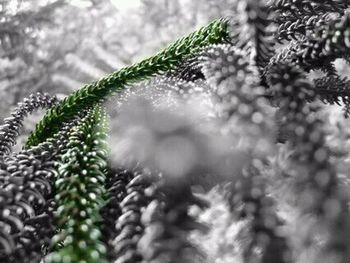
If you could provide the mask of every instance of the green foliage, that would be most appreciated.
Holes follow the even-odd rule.
[[[51,254],[47,257],[49,262],[79,262],[84,259],[87,262],[104,262],[106,255],[106,249],[101,240],[101,233],[100,229],[101,219],[100,210],[104,206],[106,191],[104,187],[105,177],[106,179],[105,171],[107,167],[107,163],[106,158],[108,153],[106,140],[108,128],[106,115],[103,111],[101,107],[97,106],[87,113],[87,116],[82,119],[80,124],[73,129],[69,136],[66,153],[62,155],[58,168],[58,176],[55,183],[56,221],[56,226],[61,230],[53,239],[53,246]]]
[[[27,146],[32,146],[53,135],[57,130],[61,123],[71,118],[81,110],[92,106],[102,101],[108,96],[125,88],[125,86],[150,77],[173,69],[185,59],[195,55],[201,48],[214,43],[228,41],[227,28],[227,20],[218,20],[185,37],[180,39],[159,53],[152,57],[134,65],[122,69],[92,84],[87,85],[70,96],[57,106],[50,110],[48,112],[37,126],[35,131],[31,135],[28,140]]]

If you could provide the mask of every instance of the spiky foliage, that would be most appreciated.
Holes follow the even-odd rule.
[[[153,201],[148,206],[141,219],[146,225],[145,233],[139,243],[139,246],[143,257],[146,262],[162,262],[166,263],[185,262],[203,262],[203,256],[195,245],[190,242],[188,234],[192,231],[197,230],[204,231],[206,226],[197,223],[194,217],[189,214],[189,207],[195,205],[201,208],[206,207],[206,202],[194,196],[190,189],[190,184],[182,180],[163,180],[150,190]]]
[[[324,1],[320,0],[310,0],[312,1],[304,0],[297,1],[291,0],[273,0],[269,3],[271,4],[271,9],[278,13],[277,21],[285,22],[299,19],[303,16],[318,15],[322,15],[326,13],[333,12],[337,12],[343,14],[346,8],[349,7],[350,2],[346,0],[344,1],[340,1],[328,0]]]
[[[110,196],[108,201],[102,212],[103,219],[105,223],[103,227],[104,240],[108,249],[108,253],[107,256],[109,261],[116,260],[117,256],[115,255],[113,241],[119,232],[116,228],[116,222],[122,213],[121,206],[121,202],[127,194],[126,189],[126,185],[133,179],[133,174],[127,170],[121,170],[114,173],[111,171],[106,181],[106,188]]]
[[[345,77],[343,78],[338,76],[332,77],[333,76],[328,76],[314,80],[315,91],[320,97],[323,102],[333,104],[335,103],[339,105],[344,104],[344,115],[347,119],[350,114],[350,101],[349,92],[348,88],[350,85],[349,79]]]
[[[346,55],[349,49],[350,43],[350,35],[348,30],[350,19],[350,14],[347,13],[339,19],[333,20],[325,26],[320,28],[315,28],[313,33],[285,48],[281,53],[277,53],[270,61],[270,66],[288,61],[302,68],[307,71],[317,68],[322,68],[322,66],[338,58],[340,58]]]
[[[17,154],[10,155],[6,155],[0,163],[0,205],[2,213],[0,219],[0,231],[1,237],[0,258],[2,262],[23,262],[27,260],[31,262],[39,262],[44,253],[44,247],[48,247],[50,239],[54,233],[53,215],[52,211],[53,191],[52,191],[55,173],[54,168],[54,161],[57,160],[63,149],[63,145],[67,142],[67,136],[69,131],[76,121],[64,125],[59,132],[51,139],[29,150],[24,150]]]
[[[56,224],[59,229],[59,233],[53,237],[51,252],[48,257],[48,262],[78,262],[82,261],[89,262],[105,262],[106,249],[100,240],[102,235],[99,226],[101,219],[100,210],[105,203],[105,191],[104,184],[106,176],[105,172],[107,165],[106,158],[108,150],[106,145],[107,129],[107,117],[101,107],[97,106],[89,111],[86,117],[82,119],[81,123],[70,133],[67,148],[67,152],[62,156],[58,169],[58,177],[55,183],[56,219]]]
[[[4,124],[0,128],[0,156],[10,153],[12,147],[15,143],[17,137],[19,133],[19,129],[22,127],[24,118],[35,110],[39,108],[49,108],[57,104],[58,101],[55,96],[51,98],[48,94],[37,93],[36,95],[33,94],[28,97],[30,98],[25,98],[22,103],[19,103],[17,107],[11,114],[12,116],[4,120]]]
[[[168,75],[173,76],[175,76],[183,80],[188,81],[195,81],[199,79],[204,79],[204,77],[201,71],[200,64],[199,66],[198,60],[195,56],[194,58],[189,59],[183,63],[175,70]]]
[[[251,0],[247,1],[243,0],[237,2],[234,12],[233,17],[230,22],[232,30],[232,37],[234,45],[239,48],[247,51],[248,55],[251,57],[252,61],[257,67],[259,71],[265,67],[271,57],[274,53],[274,45],[273,36],[270,28],[269,28],[271,17],[266,1],[257,1]]]
[[[202,62],[202,69],[205,76],[214,91],[220,102],[221,106],[218,113],[224,118],[238,118],[247,123],[251,123],[256,125],[255,129],[262,129],[260,132],[268,127],[259,120],[263,120],[262,111],[257,100],[262,91],[258,84],[258,77],[256,67],[250,64],[246,57],[247,53],[230,45],[219,45],[210,47],[200,59]],[[247,107],[247,109],[242,108]]]
[[[149,199],[145,193],[146,190],[154,179],[152,176],[144,171],[138,171],[136,168],[132,171],[126,170],[122,170],[110,176],[107,189],[110,196],[110,200],[105,208],[104,217],[106,224],[105,229],[106,237],[106,242],[109,247],[109,260],[120,263],[133,262],[142,262],[142,256],[137,247],[138,243],[144,232],[144,225],[141,221],[141,217],[143,210],[149,203]]]
[[[296,20],[288,20],[280,25],[279,26],[276,35],[277,40],[281,43],[285,40],[297,40],[301,35],[301,37],[307,34],[311,34],[315,28],[320,28],[328,24],[328,23],[339,16],[335,13],[324,13],[326,14],[305,16],[300,18]]]
[[[195,55],[201,48],[210,44],[228,41],[227,26],[227,20],[222,19],[214,21],[207,26],[200,29],[185,37],[178,40],[159,53],[134,65],[122,69],[92,84],[87,85],[75,92],[54,108],[48,111],[41,122],[37,125],[36,129],[29,138],[27,145],[31,146],[35,145],[54,134],[62,122],[72,117],[83,108],[88,108],[99,102],[103,101],[106,97],[125,88],[125,86],[150,77],[173,69],[187,58]]]

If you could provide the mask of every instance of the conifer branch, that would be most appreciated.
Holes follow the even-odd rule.
[[[231,37],[233,45],[240,49],[245,50],[251,56],[252,62],[259,70],[259,71],[265,67],[274,53],[274,44],[273,35],[269,27],[271,23],[271,15],[265,1],[255,0],[239,0],[233,16],[230,22],[234,36]]]
[[[86,262],[106,262],[106,248],[102,241],[100,226],[102,218],[100,212],[105,203],[106,193],[104,186],[106,176],[105,173],[107,166],[107,144],[106,140],[107,136],[107,117],[100,106],[96,106],[88,112],[87,116],[83,118],[80,124],[70,133],[67,148],[67,152],[62,156],[58,169],[58,177],[55,183],[56,219],[56,226],[60,231],[52,239],[52,251],[47,258],[48,262],[80,262],[83,260]]]
[[[347,56],[350,46],[350,13],[346,13],[339,21],[333,21],[326,26],[305,39],[294,42],[279,53],[272,57],[268,65],[265,70],[265,76],[270,68],[280,63],[291,63],[296,66],[300,67],[306,71],[317,68],[322,68],[324,64],[330,63],[337,58],[341,58]]]
[[[94,83],[86,85],[65,99],[57,106],[49,110],[42,120],[37,125],[35,130],[28,139],[27,146],[33,146],[50,137],[57,131],[62,123],[68,120],[78,113],[81,109],[86,109],[104,100],[113,93],[123,90],[126,86],[164,72],[173,70],[185,60],[197,54],[200,49],[211,44],[229,41],[227,29],[227,19],[219,19],[183,38],[179,39],[165,49],[154,56],[144,60],[134,65],[129,66],[109,75]]]
[[[331,0],[296,0],[298,1],[290,0],[272,0],[270,3],[270,9],[273,11],[279,13],[275,21],[285,23],[288,21],[292,21],[294,22],[302,17],[307,16],[321,16],[327,13],[332,12],[340,13],[338,14],[343,15],[346,8],[349,7],[350,3],[348,0],[341,0],[337,1]]]
[[[146,196],[145,191],[151,184],[152,179],[150,175],[142,171],[138,171],[136,167],[133,171],[123,170],[110,178],[109,190],[110,199],[106,207],[104,215],[105,224],[108,230],[107,243],[110,248],[109,254],[109,259],[117,263],[138,262],[142,262],[143,259],[141,253],[138,248],[138,243],[144,232],[145,227],[141,219],[143,211],[150,201],[148,197]],[[111,225],[107,225],[109,221]],[[114,214],[110,213],[114,211]]]
[[[319,93],[320,99],[325,103],[341,105],[342,102],[344,106],[344,114],[345,118],[348,118],[350,113],[350,85],[350,81],[346,77],[342,78],[338,76],[334,77],[330,76],[325,77],[314,80],[315,90],[318,95]]]
[[[321,15],[314,15],[304,16],[295,20],[289,20],[279,25],[277,32],[275,34],[276,39],[281,43],[285,40],[296,40],[301,37],[302,38],[308,34],[312,34],[316,28],[320,28],[326,25],[331,21],[336,19],[338,17],[336,13],[326,13]]]
[[[207,203],[193,195],[189,183],[182,179],[170,180],[164,179],[155,186],[151,197],[153,200],[147,207],[142,217],[142,220],[146,226],[144,234],[139,242],[139,247],[143,257],[146,262],[159,262],[170,263],[181,262],[186,263],[203,262],[204,256],[198,249],[189,239],[189,233],[194,230],[204,231],[206,227],[196,221],[194,217],[189,214],[189,207],[195,205],[201,208],[207,207]]]
[[[4,120],[4,124],[0,128],[0,156],[3,156],[5,154],[9,154],[13,145],[15,145],[17,136],[19,135],[19,129],[22,127],[24,118],[35,110],[39,108],[50,108],[58,103],[57,97],[51,97],[47,94],[42,94],[38,93],[36,94],[30,94],[29,98],[25,98],[22,103],[19,103],[17,107],[11,114],[12,116]]]
[[[0,207],[2,212],[0,216],[0,234],[1,238],[0,251],[0,262],[39,262],[44,253],[43,248],[48,246],[50,239],[54,233],[52,206],[53,198],[52,193],[55,171],[55,162],[64,150],[64,145],[68,142],[67,137],[70,130],[76,123],[76,119],[73,122],[64,124],[60,131],[52,138],[28,150],[24,150],[19,153],[8,156],[6,154],[0,162]]]

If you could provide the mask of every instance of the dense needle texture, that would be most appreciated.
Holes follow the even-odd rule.
[[[101,218],[100,211],[105,203],[105,191],[104,184],[106,176],[105,172],[107,167],[107,158],[108,149],[106,141],[108,128],[107,123],[107,117],[101,107],[97,106],[89,111],[86,116],[81,120],[81,124],[75,127],[69,135],[66,153],[62,155],[58,168],[58,172],[57,179],[55,183],[56,219],[56,224],[61,231],[52,238],[52,251],[48,256],[48,262],[79,262],[83,260],[86,262],[105,262],[106,249],[101,241],[101,230],[98,228],[101,223]]]

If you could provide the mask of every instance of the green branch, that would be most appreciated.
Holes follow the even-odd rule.
[[[88,263],[99,262],[105,262],[106,254],[106,248],[101,240],[101,236],[100,225],[102,220],[100,212],[105,203],[105,199],[106,191],[104,186],[105,178],[106,177],[104,172],[107,166],[107,153],[108,153],[106,140],[108,127],[106,113],[99,107],[94,107],[76,128],[70,134],[66,152],[62,157],[58,169],[58,178],[55,185],[56,189],[55,199],[56,203],[56,226],[60,231],[52,240],[52,253],[47,257],[48,262],[84,262]]]
[[[159,53],[136,64],[124,68],[105,77],[94,83],[86,85],[72,94],[57,106],[49,110],[43,118],[37,125],[35,131],[28,137],[27,146],[34,146],[56,133],[63,122],[70,119],[81,110],[88,108],[102,101],[115,92],[123,90],[126,86],[136,82],[176,68],[184,60],[197,54],[200,49],[214,43],[221,43],[228,40],[227,23],[227,19],[220,19],[212,22],[208,25],[192,33],[185,37],[178,40]]]

